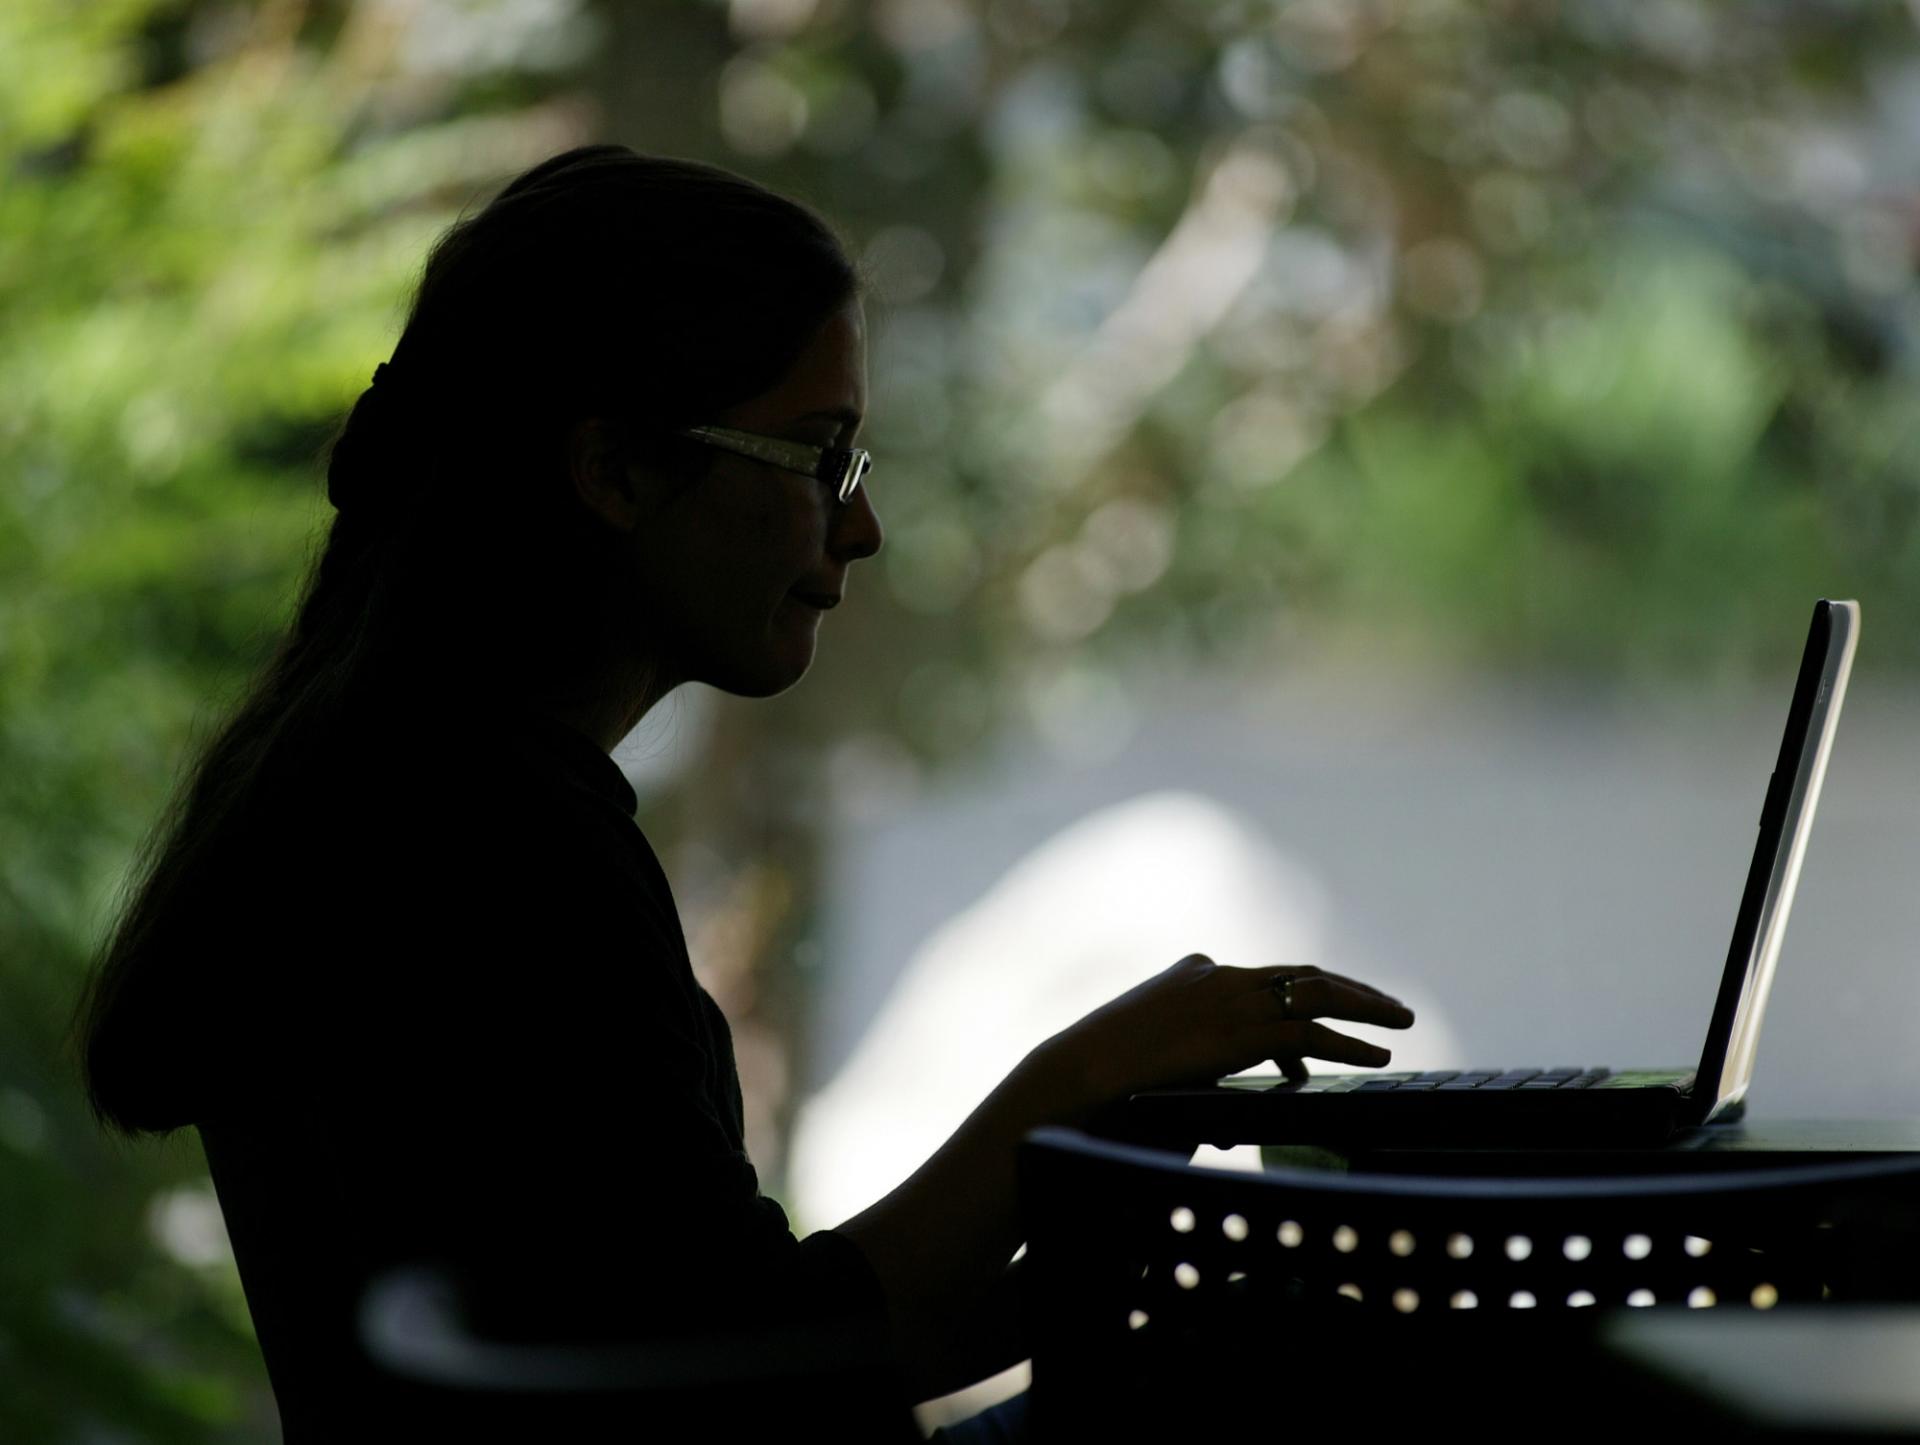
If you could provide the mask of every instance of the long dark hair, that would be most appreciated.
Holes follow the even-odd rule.
[[[169,1023],[224,986],[201,975],[185,922],[215,911],[226,871],[257,844],[295,779],[308,777],[355,727],[452,693],[462,710],[580,674],[600,643],[617,537],[578,500],[567,477],[566,445],[575,421],[603,416],[638,457],[686,485],[698,485],[712,453],[670,435],[779,381],[820,325],[859,291],[859,279],[834,231],[808,208],[716,166],[639,155],[622,145],[589,145],[557,155],[516,177],[479,211],[456,222],[433,245],[394,353],[326,446],[327,491],[339,510],[308,573],[288,632],[188,769],[135,859],[117,920],[76,1003],[73,1041],[95,1117],[121,1134],[163,1131],[187,1121],[151,1096],[151,1060],[164,1054]]]

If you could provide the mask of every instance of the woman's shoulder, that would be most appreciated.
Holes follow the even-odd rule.
[[[589,738],[525,709],[503,709],[458,725],[432,729],[400,718],[385,728],[363,724],[343,729],[313,769],[295,806],[304,832],[324,850],[356,839],[374,852],[432,850],[430,858],[511,858],[520,863],[586,850],[635,865],[650,888],[660,883],[657,858],[636,821],[637,797],[618,765]]]
[[[536,734],[493,725],[431,742],[394,736],[356,756],[345,751],[332,778],[316,776],[295,809],[299,848],[280,857],[245,906],[261,923],[246,933],[290,936],[272,920],[312,919],[293,931],[289,972],[346,1004],[377,994],[394,1017],[459,1009],[530,1020],[570,1000],[617,1000],[666,1026],[703,1038],[711,1030],[690,1005],[691,969],[675,900],[653,848],[595,763],[619,772],[606,754],[569,756]]]

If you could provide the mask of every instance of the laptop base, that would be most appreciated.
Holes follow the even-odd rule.
[[[1275,1075],[1239,1075],[1208,1086],[1165,1088],[1136,1093],[1095,1122],[1094,1131],[1144,1144],[1180,1149],[1290,1144],[1344,1147],[1655,1147],[1703,1121],[1689,1089],[1693,1074],[1675,1070],[1612,1075],[1593,1088],[1514,1091],[1489,1094],[1326,1091],[1333,1080],[1321,1075],[1300,1083]]]

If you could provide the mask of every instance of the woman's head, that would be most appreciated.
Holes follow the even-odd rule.
[[[698,485],[684,486],[674,471],[635,457],[597,419],[576,427],[571,478],[587,510],[622,539],[627,590],[613,609],[622,629],[611,637],[616,655],[655,659],[661,673],[641,702],[678,681],[700,680],[742,696],[766,696],[790,686],[808,668],[822,611],[844,595],[850,564],[877,551],[883,534],[863,486],[842,502],[827,483],[802,472],[723,450],[710,454]],[[863,316],[857,300],[850,300],[821,324],[779,381],[754,396],[712,413],[707,424],[766,440],[823,449],[851,446],[866,408]],[[633,719],[629,714],[600,739],[609,746]]]
[[[834,233],[809,209],[716,167],[596,145],[562,154],[525,173],[435,244],[387,375],[363,397],[332,448],[328,490],[342,510],[322,573],[338,549],[371,595],[350,622],[355,636],[416,680],[429,661],[439,683],[548,695],[604,686],[630,692],[627,670],[649,649],[662,686],[691,678],[760,696],[798,678],[713,653],[718,627],[764,585],[774,560],[748,550],[772,541],[764,502],[742,513],[742,489],[798,497],[804,480],[675,436],[682,427],[753,419],[776,435],[844,444],[847,434],[787,412],[784,400],[826,396],[830,406],[861,410],[865,382],[858,279]],[[832,544],[864,555],[878,545],[878,527],[863,498],[809,525],[824,533],[790,585],[838,581],[847,563],[824,553]],[[610,502],[613,480],[644,483],[623,505]],[[718,530],[740,528],[730,549]]]

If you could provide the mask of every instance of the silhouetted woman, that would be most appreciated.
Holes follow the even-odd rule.
[[[1386,1052],[1306,1021],[1309,1014],[1404,1027],[1411,1015],[1373,989],[1309,969],[1220,966],[1193,954],[1039,1046],[909,1180],[842,1226],[797,1240],[744,1153],[740,1093],[727,1023],[692,974],[667,877],[635,822],[636,796],[608,754],[661,697],[692,680],[752,698],[779,694],[807,672],[826,614],[883,540],[855,446],[867,402],[858,278],[831,230],[808,209],[720,169],[590,145],[536,165],[434,245],[401,338],[331,445],[327,493],[339,511],[283,643],[202,754],[155,831],[79,1012],[86,1081],[102,1121],[134,1135],[201,1125],[289,1440],[371,1438],[411,1416],[358,1354],[354,1308],[366,1283],[394,1264],[431,1264],[459,1283],[476,1334],[525,1341],[691,1340],[757,1325],[865,1322],[885,1340],[892,1374],[876,1385],[911,1436],[906,1407],[1017,1362],[1015,1144],[1034,1125],[1081,1122],[1128,1091],[1304,1055],[1374,1065]],[[1298,977],[1290,1017],[1271,986]]]

